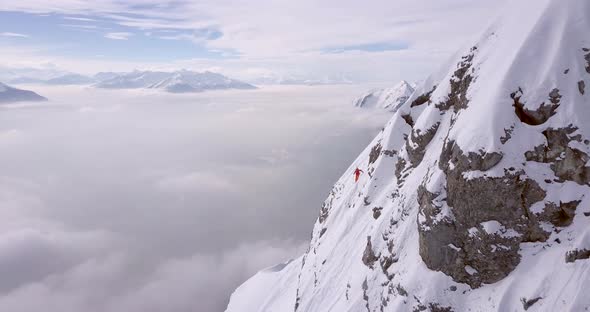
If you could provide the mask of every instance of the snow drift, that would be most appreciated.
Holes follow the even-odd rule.
[[[586,0],[525,0],[512,3],[506,14],[448,66],[431,76],[399,109],[384,129],[354,162],[332,189],[314,226],[308,252],[288,264],[262,271],[238,288],[232,296],[227,311],[308,311],[584,311],[590,309],[590,200],[590,96],[586,87],[590,81],[590,3]],[[357,166],[367,173],[355,184],[352,173]]]

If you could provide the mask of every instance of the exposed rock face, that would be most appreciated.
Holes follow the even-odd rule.
[[[554,89],[550,92],[549,97],[551,104],[542,103],[537,110],[532,110],[525,108],[525,104],[521,102],[521,100],[523,93],[522,89],[520,87],[518,91],[511,94],[511,98],[515,101],[513,105],[515,109],[515,113],[522,122],[531,125],[540,125],[545,123],[551,117],[556,114],[556,111],[559,106],[560,102],[561,96],[558,89]]]
[[[578,260],[581,260],[590,259],[590,250],[588,249],[584,249],[580,250],[575,250],[567,252],[566,257],[566,262],[568,263],[572,263]]]
[[[524,241],[545,241],[549,233],[543,232],[536,218],[530,211],[530,207],[535,203],[544,199],[545,193],[534,180],[524,177],[524,172],[508,172],[502,177],[465,179],[463,173],[474,170],[487,171],[497,165],[502,159],[502,155],[498,153],[469,153],[465,155],[454,141],[446,143],[441,156],[439,165],[446,175],[446,198],[441,198],[440,194],[432,194],[423,187],[418,190],[420,213],[418,220],[418,228],[420,235],[420,255],[429,268],[444,272],[458,282],[467,283],[473,287],[478,287],[483,283],[493,283],[505,277],[520,262],[519,249],[520,243]],[[488,231],[484,228],[491,223],[498,228],[493,231]],[[471,273],[466,267],[472,268]]]
[[[368,236],[367,239],[367,243],[363,254],[362,261],[365,265],[372,268],[374,264],[378,259],[373,250],[373,249],[370,236]]]
[[[424,104],[430,101],[431,96],[434,91],[435,91],[436,87],[436,86],[429,91],[420,95],[413,100],[410,106],[413,107],[419,106]]]
[[[590,53],[586,53],[588,54],[585,54],[584,59],[585,59],[587,63],[586,68],[587,73],[589,73],[590,75]],[[589,49],[587,48],[583,48],[584,52],[589,52]]]
[[[437,108],[441,110],[447,110],[451,108],[456,112],[467,107],[469,101],[467,97],[467,92],[474,79],[473,73],[474,69],[472,66],[473,58],[477,48],[473,47],[470,54],[463,57],[461,61],[457,66],[458,67],[450,81],[450,91],[447,100],[437,104]]]
[[[521,301],[523,305],[523,309],[526,311],[530,308],[536,303],[540,300],[542,299],[542,297],[538,297],[533,299],[528,300],[524,298],[521,299]]]
[[[423,133],[419,129],[411,132],[411,139],[406,141],[406,148],[409,156],[410,162],[415,168],[422,160],[427,146],[433,138],[437,131],[439,126],[439,122],[433,126]]]
[[[381,154],[382,146],[379,142],[378,144],[377,144],[373,147],[369,156],[369,164],[373,164],[379,158]]]
[[[552,202],[547,203],[544,210],[542,214],[539,215],[539,219],[550,223],[557,227],[566,227],[571,225],[575,216],[577,208],[581,201],[577,200],[579,201],[574,201],[565,203],[561,202],[558,205]]]
[[[590,184],[590,167],[585,166],[589,159],[588,154],[578,149],[569,146],[572,141],[582,142],[581,135],[571,135],[579,129],[571,124],[568,127],[556,129],[550,128],[542,132],[547,141],[547,144],[538,146],[532,151],[525,152],[525,156],[528,161],[532,161],[550,164],[550,168],[561,181],[573,181],[580,184]]]

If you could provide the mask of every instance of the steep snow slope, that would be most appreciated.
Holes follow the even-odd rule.
[[[501,19],[485,32],[477,43],[462,53],[461,57],[429,78],[395,114],[389,123],[337,182],[322,207],[314,227],[308,252],[281,270],[261,272],[238,288],[232,296],[227,311],[307,311],[586,311],[590,309],[590,146],[590,96],[586,87],[590,82],[590,2],[586,0],[522,0],[513,3]],[[366,172],[357,184],[353,180],[352,173],[357,166]]]
[[[404,103],[411,96],[415,89],[410,84],[405,81],[402,81],[392,88],[378,89],[369,91],[353,101],[353,105],[356,107],[369,108],[375,108],[386,109],[390,111],[394,111]]]
[[[24,90],[19,89],[8,86],[0,82],[0,104],[19,102],[32,101],[30,102],[39,101],[47,101],[46,97],[43,97],[32,91]]]

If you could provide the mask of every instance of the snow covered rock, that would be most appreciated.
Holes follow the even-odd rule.
[[[361,96],[353,101],[353,105],[356,107],[385,109],[393,112],[399,107],[406,102],[413,93],[414,89],[407,81],[402,81],[393,88],[378,89],[372,90]]]
[[[44,97],[43,97],[32,91],[19,89],[8,86],[0,82],[0,104],[12,103],[17,102],[29,102],[44,101],[48,100]]]
[[[525,311],[585,311],[590,309],[590,188],[590,98],[584,87],[590,82],[590,2],[586,0],[522,0],[510,4],[509,10],[482,35],[481,39],[424,82],[396,112],[385,128],[361,154],[335,185],[320,210],[308,251],[286,270],[261,273],[238,288],[231,299],[227,312],[254,311]],[[366,172],[356,184],[352,174],[357,167]],[[251,294],[257,294],[245,309],[240,303]]]
[[[255,87],[246,83],[226,77],[220,74],[209,72],[198,73],[196,72],[183,70],[174,72],[135,71],[130,73],[119,74],[98,83],[95,86],[99,88],[122,89],[148,88],[155,89],[160,89],[169,92],[176,93],[199,92],[208,90],[231,89],[254,89]],[[102,73],[102,76],[108,77],[109,73]]]

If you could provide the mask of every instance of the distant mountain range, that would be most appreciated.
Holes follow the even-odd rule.
[[[345,77],[327,77],[316,79],[302,78],[291,76],[279,76],[272,75],[256,78],[251,80],[252,83],[259,85],[306,85],[310,86],[317,85],[328,85],[347,84],[351,84],[354,82],[352,80]]]
[[[176,93],[186,93],[201,92],[209,90],[240,89],[255,89],[255,86],[220,74],[207,71],[203,72],[196,72],[185,70],[171,72],[155,71],[136,71],[130,72],[124,72],[120,73],[110,72],[101,72],[91,77],[72,73],[62,74],[49,78],[35,78],[35,76],[17,76],[13,75],[8,81],[15,84],[23,84],[32,83],[54,85],[92,85],[97,88],[114,89],[136,89],[140,88],[153,89],[159,89],[167,92]]]
[[[19,102],[31,102],[46,101],[48,99],[32,91],[19,89],[8,86],[0,82],[0,104],[12,103]]]
[[[133,89],[138,88],[159,89],[167,92],[176,93],[185,93],[200,92],[210,90],[237,89],[255,89],[256,87],[247,83],[234,79],[225,76],[220,74],[207,71],[203,72],[195,72],[184,70],[172,72],[136,71],[130,73],[120,74],[101,82],[97,83],[94,87],[113,89]]]

